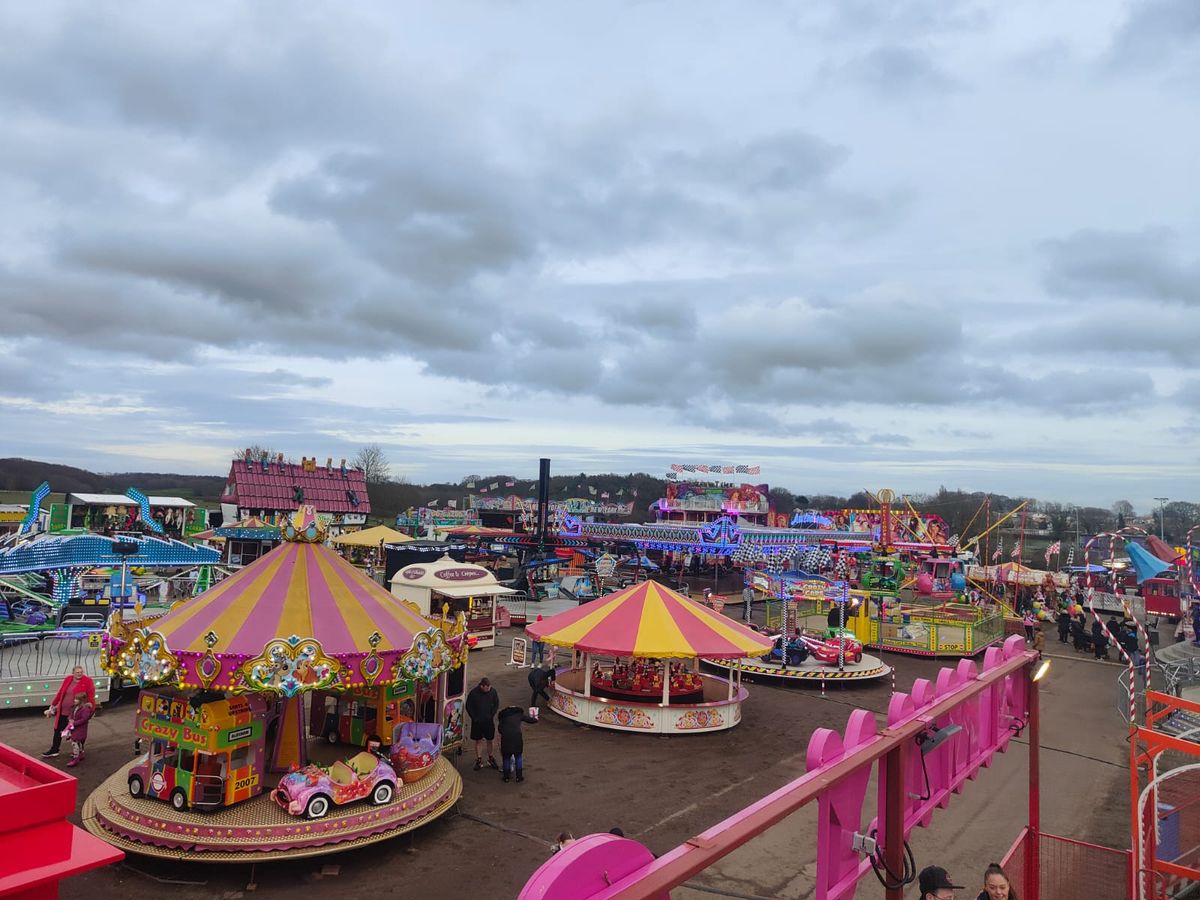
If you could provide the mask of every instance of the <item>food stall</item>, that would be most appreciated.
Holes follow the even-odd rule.
[[[392,595],[416,605],[423,615],[437,615],[448,605],[451,619],[460,613],[465,616],[468,636],[474,639],[473,647],[485,648],[495,645],[498,597],[515,593],[513,589],[500,584],[493,572],[481,566],[454,560],[447,554],[431,563],[417,563],[403,567],[393,575],[390,582]]]

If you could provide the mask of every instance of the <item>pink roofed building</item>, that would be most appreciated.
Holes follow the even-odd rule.
[[[302,504],[311,504],[319,514],[330,517],[333,530],[364,524],[371,510],[366,480],[363,470],[348,467],[344,458],[336,467],[330,457],[322,467],[314,458],[303,457],[300,463],[283,462],[282,454],[273,459],[263,456],[255,460],[248,450],[243,457],[233,461],[221,499],[224,521],[227,526],[251,516],[269,523],[278,523]]]

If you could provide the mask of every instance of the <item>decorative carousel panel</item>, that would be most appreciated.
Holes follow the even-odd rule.
[[[302,690],[318,690],[330,686],[338,679],[341,667],[338,662],[325,656],[319,642],[310,638],[303,638],[293,635],[289,639],[272,641],[265,647],[262,655],[245,663],[242,668],[246,683],[255,690],[277,692],[290,699]]]

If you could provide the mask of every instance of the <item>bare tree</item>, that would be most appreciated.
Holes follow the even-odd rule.
[[[251,454],[251,459],[257,461],[261,459],[264,454],[272,461],[278,458],[279,452],[276,448],[261,444],[255,443],[245,447],[235,448],[232,455],[236,459],[243,459],[248,448]]]
[[[368,484],[378,484],[390,481],[390,472],[391,466],[382,447],[378,444],[370,444],[363,447],[358,451],[353,460],[353,465],[363,471]]]

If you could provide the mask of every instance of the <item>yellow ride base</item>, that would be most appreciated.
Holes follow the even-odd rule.
[[[330,815],[316,821],[290,815],[270,798],[269,793],[214,812],[177,811],[167,802],[129,795],[125,767],[108,778],[86,799],[81,812],[83,825],[88,831],[122,850],[151,856],[205,862],[253,862],[322,855],[363,846],[410,832],[448,812],[462,794],[462,778],[452,764],[440,757],[429,774],[416,782],[398,785],[394,802],[376,807],[363,800],[332,809]]]

